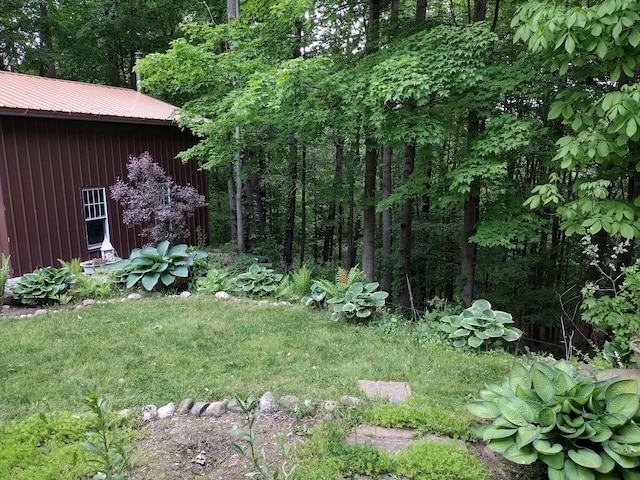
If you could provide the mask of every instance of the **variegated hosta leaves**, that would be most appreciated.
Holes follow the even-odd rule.
[[[468,405],[470,413],[493,422],[477,428],[476,433],[488,442],[489,447],[516,463],[527,464],[540,460],[548,466],[549,479],[570,480],[640,479],[640,428],[636,423],[640,402],[637,381],[612,379],[597,381],[575,374],[568,364],[561,362],[551,366],[536,361],[530,368],[516,362],[501,385],[489,384],[480,394],[480,398]]]
[[[445,316],[439,320],[443,323],[439,328],[449,334],[449,338],[453,340],[453,346],[458,347],[468,346],[472,348],[478,348],[483,345],[486,347],[501,340],[511,342],[519,339],[523,332],[515,327],[508,325],[513,322],[511,314],[491,309],[491,305],[488,301],[481,299],[475,301],[472,306],[463,311],[460,315]]]

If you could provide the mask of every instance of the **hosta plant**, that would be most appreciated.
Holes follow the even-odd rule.
[[[263,266],[255,263],[249,267],[248,271],[238,275],[233,281],[233,287],[234,291],[257,295],[268,295],[275,291],[283,277],[283,274],[277,273],[272,269]]]
[[[575,374],[571,366],[563,362],[551,366],[537,362],[528,368],[516,362],[500,385],[490,384],[480,393],[480,398],[467,406],[474,415],[492,422],[476,429],[476,433],[488,442],[489,447],[511,461],[521,464],[530,464],[539,460],[547,464],[549,480],[640,480],[640,428],[637,424],[639,403],[637,382],[633,380],[620,380],[616,378],[599,381]]]
[[[168,241],[159,242],[158,247],[147,247],[132,250],[129,258],[121,260],[110,265],[109,270],[113,271],[116,282],[125,284],[125,288],[130,288],[140,283],[146,290],[150,291],[161,286],[170,286],[178,279],[184,279],[188,278],[195,259],[206,257],[206,252],[190,250],[185,244],[180,244],[170,247]]]
[[[16,298],[25,304],[35,303],[40,305],[44,305],[68,300],[66,293],[69,287],[77,281],[77,277],[73,274],[65,267],[58,269],[54,267],[47,267],[38,269],[30,273],[23,275],[17,284],[12,287],[11,290]]]
[[[491,305],[488,301],[480,299],[475,301],[472,306],[466,309],[459,315],[442,316],[440,329],[448,334],[455,347],[469,346],[477,349],[483,345],[487,348],[503,341],[513,342],[519,339],[523,332],[517,328],[509,325],[513,322],[511,314],[501,311],[491,309]]]
[[[349,287],[346,291],[343,296],[336,296],[326,302],[333,305],[333,312],[331,316],[332,320],[336,321],[342,318],[352,319],[357,318],[369,318],[376,309],[384,307],[388,293],[383,291],[375,291],[379,286],[378,282],[367,283],[357,282]]]

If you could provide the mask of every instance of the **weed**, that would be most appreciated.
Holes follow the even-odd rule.
[[[90,430],[85,434],[93,441],[86,441],[81,444],[83,448],[96,457],[92,461],[100,465],[101,469],[93,476],[93,480],[122,480],[131,475],[136,464],[136,458],[129,453],[129,449],[126,444],[125,437],[128,431],[124,429],[115,430],[115,419],[109,420],[107,410],[108,398],[99,395],[94,387],[87,387],[84,403],[91,409],[95,416],[96,424],[94,430]]]
[[[249,460],[256,471],[248,473],[247,476],[260,476],[266,480],[277,480],[280,476],[280,470],[285,479],[293,478],[296,466],[287,469],[287,465],[290,454],[290,445],[286,444],[284,435],[278,434],[277,439],[284,461],[280,468],[272,472],[269,465],[265,449],[262,449],[259,456],[256,450],[254,426],[255,422],[262,414],[262,412],[255,410],[258,404],[257,400],[251,398],[246,395],[237,394],[235,397],[237,403],[245,416],[244,420],[247,422],[247,428],[243,429],[237,428],[230,431],[231,434],[241,436],[249,447],[249,453],[246,453],[241,446],[236,443],[230,444],[232,449]]]

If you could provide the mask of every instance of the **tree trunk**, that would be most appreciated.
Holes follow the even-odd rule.
[[[383,259],[383,272],[381,286],[382,291],[392,292],[393,267],[392,256],[392,208],[388,206],[382,212],[382,237]],[[381,186],[382,192],[382,201],[388,200],[392,192],[392,166],[393,158],[392,149],[387,145],[382,146],[382,182]]]
[[[262,189],[260,185],[260,177],[254,171],[250,175],[250,182],[253,195],[253,201],[255,209],[256,225],[256,232],[260,237],[264,237],[265,233],[266,213],[265,214]]]
[[[293,262],[293,243],[295,222],[297,187],[297,156],[298,150],[297,145],[297,141],[295,137],[291,137],[290,140],[289,150],[290,158],[289,174],[290,182],[288,190],[287,215],[287,220],[285,229],[285,233],[283,253],[283,267],[286,273],[291,269]]]
[[[471,185],[471,190],[464,203],[463,222],[462,257],[461,271],[463,282],[461,297],[465,308],[471,306],[474,297],[477,245],[469,239],[475,234],[480,211],[480,179],[475,179]],[[467,141],[469,149],[475,139],[484,127],[484,120],[478,117],[477,112],[470,111],[468,115],[467,132],[468,136]],[[474,4],[473,19],[474,22],[484,21],[486,14],[486,0],[476,0]]]
[[[236,189],[236,218],[237,234],[236,236],[238,253],[245,253],[244,235],[243,231],[244,229],[242,201],[242,170],[243,166],[242,161],[242,154],[239,148],[236,154],[236,167],[235,171]],[[241,129],[238,125],[235,130],[236,139],[240,139]]]
[[[355,222],[355,187],[353,178],[352,176],[350,181],[349,196],[348,217],[347,222],[347,253],[346,268],[349,269],[355,266],[356,262],[356,255],[357,251],[356,246],[356,241],[358,234],[359,227],[356,227]]]
[[[474,293],[477,247],[478,246],[469,240],[476,232],[476,225],[479,218],[480,197],[478,184],[475,181],[472,185],[472,191],[464,202],[463,225],[462,259],[461,272],[463,280],[463,285],[461,295],[464,307],[467,308],[472,305]]]
[[[333,194],[329,203],[324,236],[322,258],[325,263],[332,261],[333,253],[333,247],[335,242],[336,216],[336,203],[335,198],[341,186],[342,180],[342,167],[344,148],[344,141],[339,141],[335,143],[335,168],[332,189]]]
[[[402,278],[402,287],[396,301],[401,305],[409,307],[411,303],[409,287],[407,283],[411,273],[411,243],[412,221],[412,209],[413,203],[411,198],[406,198],[402,207],[400,226],[400,231],[398,253],[398,262],[399,272]],[[409,181],[414,169],[416,153],[416,147],[412,144],[407,144],[404,149],[403,170],[403,181],[406,185]]]
[[[300,265],[304,265],[305,259],[306,233],[306,162],[306,148],[302,151],[301,178],[301,215],[300,248]]]
[[[369,144],[366,151],[365,156],[364,191],[363,200],[363,229],[362,252],[362,270],[367,282],[374,282],[375,246],[376,211],[375,213],[377,159],[378,153],[374,146]]]
[[[372,282],[374,278],[376,216],[375,208],[376,188],[377,160],[378,153],[372,141],[368,137],[365,141],[366,150],[365,155],[364,190],[363,199],[363,230],[362,253],[362,271],[367,281]],[[366,41],[365,50],[369,55],[378,50],[378,42],[380,35],[381,0],[368,0],[368,24],[366,32]]]
[[[234,176],[234,165],[230,161],[227,165],[227,177],[228,199],[229,204],[230,224],[231,234],[230,238],[233,243],[237,243],[237,225],[236,206],[235,199]]]
[[[247,247],[250,252],[256,245],[256,230],[255,226],[256,222],[254,204],[254,194],[251,183],[249,178],[245,178],[243,181],[245,196],[244,201],[246,215],[245,216],[245,223],[247,235]]]

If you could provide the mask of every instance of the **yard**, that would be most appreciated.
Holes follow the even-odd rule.
[[[306,449],[295,448],[289,463],[300,463],[298,471],[300,478],[325,478],[326,465],[300,473],[314,463],[312,450],[320,451],[324,442],[354,425],[371,420],[409,426],[419,435],[431,432],[470,440],[472,419],[464,405],[477,396],[486,382],[498,381],[511,368],[513,357],[504,353],[471,355],[439,343],[426,341],[398,326],[368,327],[329,321],[328,314],[298,306],[259,305],[252,301],[223,301],[204,294],[186,298],[166,297],[100,304],[79,310],[65,310],[31,318],[2,318],[0,335],[3,351],[0,361],[0,420],[6,429],[42,420],[42,431],[53,429],[55,412],[67,412],[82,418],[89,412],[83,401],[86,386],[93,385],[99,393],[110,396],[109,410],[116,412],[126,408],[134,413],[136,427],[130,439],[137,447],[138,465],[137,478],[159,478],[157,473],[147,477],[148,471],[164,471],[165,478],[237,478],[252,469],[250,463],[226,447],[233,441],[246,446],[241,439],[226,433],[243,414],[229,413],[217,419],[181,417],[154,421],[138,429],[141,409],[148,404],[162,405],[188,398],[210,402],[245,394],[258,398],[269,390],[277,399],[290,394],[309,404],[289,412],[261,416],[255,425],[261,443],[281,432],[295,445],[308,444]],[[372,401],[328,414],[321,409],[325,401],[362,396],[356,384],[359,379],[405,381],[411,386],[412,398],[400,407]],[[70,467],[69,473],[54,478],[76,478],[96,470],[78,446],[82,438],[68,450],[68,458],[58,455],[54,461]],[[36,471],[47,448],[37,448],[37,455],[14,453],[28,465],[17,466],[12,478],[38,478],[19,476],[18,471]],[[268,460],[278,466],[277,445],[272,441]],[[5,454],[0,460],[11,466],[11,455]],[[184,476],[168,472],[170,468],[182,470]],[[196,458],[202,451],[204,460],[204,465]],[[357,458],[372,454],[352,453]],[[442,457],[451,455],[443,452],[433,454]]]

